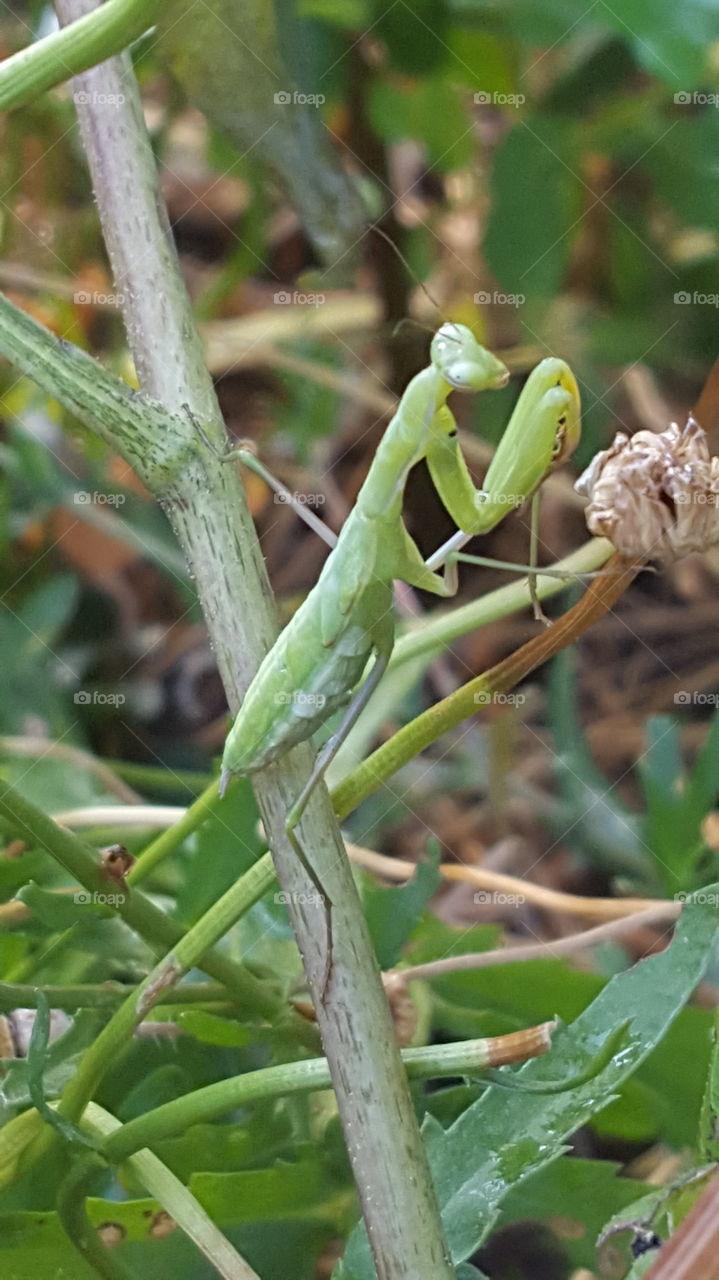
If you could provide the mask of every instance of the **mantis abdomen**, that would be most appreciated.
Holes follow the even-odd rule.
[[[250,774],[274,761],[293,746],[308,739],[338,710],[346,705],[364,672],[375,645],[373,634],[360,620],[350,619],[333,644],[328,647],[322,644],[319,610],[312,591],[282,632],[275,645],[262,663],[248,691],[228,737],[223,758],[223,769],[236,774]],[[377,608],[390,619],[392,611],[392,590],[388,584],[375,583],[367,590],[372,593],[371,609],[359,611],[359,617],[374,616]]]

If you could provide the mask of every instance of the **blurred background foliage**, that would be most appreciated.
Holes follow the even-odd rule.
[[[396,395],[423,361],[437,312],[465,321],[520,374],[549,352],[569,359],[583,388],[584,432],[574,471],[621,430],[661,429],[696,406],[716,453],[719,387],[707,378],[716,355],[719,290],[719,5],[702,0],[624,0],[622,6],[566,0],[308,1],[295,9],[278,0],[279,48],[259,59],[262,7],[223,2],[221,23],[193,45],[218,71],[195,84],[169,32],[143,39],[133,53],[175,239],[231,434],[254,439],[266,461],[336,529],[351,505]],[[449,860],[504,870],[574,892],[672,895],[716,877],[719,733],[710,720],[719,668],[715,653],[717,556],[712,554],[639,579],[619,608],[571,654],[528,682],[522,707],[499,708],[404,772],[396,788],[364,806],[350,826],[356,841],[417,861],[429,846]],[[141,797],[183,804],[208,781],[226,729],[225,705],[192,587],[167,524],[130,471],[15,372],[3,366],[0,456],[0,727],[3,775],[52,813],[119,797],[93,764],[104,757]],[[69,90],[54,91],[4,120],[0,206],[0,286],[40,320],[129,377],[116,285],[109,276]],[[230,1225],[264,1277],[329,1275],[333,1247],[355,1214],[338,1126],[324,1102],[301,1099],[168,1144],[160,1154],[183,1175],[197,1169],[258,1173],[237,1195],[247,1219]],[[693,1143],[709,1049],[709,1013],[689,1009],[611,1107],[576,1137],[572,1154],[507,1210],[507,1219],[553,1220],[559,1195],[570,1218],[591,1204],[597,1229],[640,1191],[613,1176],[619,1163],[640,1179]],[[65,878],[37,850],[0,858],[0,891],[7,908],[19,889],[27,911],[0,936],[0,965],[7,981],[133,981],[148,968],[148,950],[116,920],[56,900]],[[424,1039],[494,1034],[555,1014],[574,1018],[611,976],[662,941],[661,928],[598,947],[584,968],[553,958],[479,973],[448,975],[419,998]],[[548,942],[577,926],[563,913],[478,903],[467,884],[435,892],[431,875],[403,905],[362,875],[368,915],[382,963],[492,948],[503,937]],[[188,1014],[179,1040],[137,1040],[99,1098],[124,1118],[193,1087],[270,1060],[266,1043],[222,1044]],[[183,921],[195,919],[261,850],[248,789],[238,787],[221,822],[208,821],[152,878],[152,892]],[[246,487],[284,618],[317,578],[323,545],[251,477]],[[520,616],[466,637],[418,689],[387,700],[386,729],[534,633],[531,620]],[[413,280],[384,238],[370,231],[322,254],[326,226],[302,225],[296,211],[317,167],[322,191],[343,182],[410,262]],[[588,1220],[523,1262],[515,1240],[480,1259],[490,1276],[558,1280],[595,1260]],[[282,905],[261,902],[227,940],[228,950],[295,983],[300,969]],[[518,393],[516,378],[504,392],[456,407],[477,477]],[[581,508],[565,476],[549,485],[541,536],[548,560],[585,538]],[[421,473],[411,483],[407,523],[428,554],[451,530]],[[6,5],[0,17],[0,47],[8,53],[50,24],[45,5]],[[59,1170],[4,1194],[3,1209],[49,1210]],[[525,561],[526,516],[512,517],[482,551]],[[445,1124],[466,1108],[476,1092],[460,1084],[422,1098]],[[85,1012],[59,1061],[58,1086],[98,1024]],[[177,1275],[203,1275],[181,1241],[163,1242],[165,1265]],[[18,1246],[14,1277],[38,1274],[30,1232]],[[495,586],[503,577],[484,571],[464,576],[468,596]],[[3,1102],[9,1115],[26,1097],[17,1066]],[[84,763],[42,750],[46,739],[87,751]],[[134,853],[148,840],[144,830],[122,835]],[[320,1156],[311,1141],[324,1121],[326,1142]],[[117,838],[111,827],[91,833],[99,843]]]

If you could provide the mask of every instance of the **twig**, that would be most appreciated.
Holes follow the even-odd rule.
[[[0,736],[0,751],[15,755],[54,758],[78,765],[93,775],[113,794],[130,805],[139,803],[141,799],[140,795],[113,772],[107,764],[81,749],[65,743],[50,741],[41,737],[27,736]]]
[[[486,952],[465,954],[447,957],[420,965],[399,969],[395,973],[405,981],[432,978],[453,972],[486,968],[531,960],[539,958],[548,959],[579,952],[611,938],[617,938],[638,928],[677,919],[681,911],[682,904],[667,902],[650,909],[634,913],[581,932],[544,942],[517,945]]]
[[[471,883],[480,888],[508,894],[522,894],[526,900],[551,911],[558,911],[588,919],[613,920],[632,915],[640,911],[654,909],[659,905],[656,900],[648,898],[608,898],[577,895],[543,886],[516,876],[466,864],[444,863],[438,869],[442,877],[450,881]],[[416,873],[416,863],[383,855],[354,844],[348,844],[348,852],[353,862],[382,877],[401,882],[408,880]]]

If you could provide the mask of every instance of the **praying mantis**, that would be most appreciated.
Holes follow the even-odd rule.
[[[424,458],[438,495],[464,538],[487,533],[535,492],[549,472],[575,449],[580,433],[580,396],[573,372],[562,359],[546,358],[530,373],[480,490],[475,487],[458,443],[456,419],[445,403],[451,391],[473,392],[505,386],[510,374],[502,362],[483,347],[464,324],[444,323],[432,339],[429,364],[408,385],[380,443],[362,487],[317,582],[264,659],[250,685],[225,744],[220,788],[222,793],[232,775],[248,776],[277,760],[293,746],[308,739],[339,709],[346,708],[338,728],[322,746],[307,782],[285,818],[287,836],[326,906],[328,935],[326,986],[331,960],[330,904],[295,833],[310,797],[381,680],[390,659],[394,641],[393,580],[401,579],[413,587],[447,598],[457,592],[457,562],[477,560],[448,545],[439,563],[436,555],[425,562],[402,521],[402,505],[409,472]],[[223,461],[250,460],[242,448],[220,455]],[[361,679],[371,658],[370,674]]]

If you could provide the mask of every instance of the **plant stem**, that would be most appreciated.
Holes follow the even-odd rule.
[[[252,867],[178,940],[170,953],[159,962],[117,1010],[83,1055],[72,1078],[63,1090],[58,1108],[61,1115],[74,1120],[78,1119],[110,1065],[117,1059],[134,1029],[176,984],[252,905],[258,898],[258,883],[264,892],[262,876],[257,877]],[[315,1041],[314,1028],[298,1016],[294,1020],[296,1033],[308,1043]],[[272,1012],[278,1013],[276,1003]]]
[[[19,1008],[36,1008],[40,994],[46,995],[50,1008],[72,1011],[82,1008],[114,1008],[127,998],[137,995],[140,986],[110,981],[100,984],[45,986],[0,982],[0,1012],[10,1012]],[[226,987],[219,983],[184,983],[173,990],[172,994],[165,1003],[171,1006],[188,1004],[229,1005],[230,998]]]
[[[57,1198],[57,1210],[60,1221],[69,1239],[88,1265],[105,1280],[135,1280],[133,1272],[128,1269],[123,1261],[115,1256],[113,1251],[105,1247],[87,1215],[86,1198],[93,1183],[106,1168],[105,1161],[95,1152],[90,1152],[75,1158],[60,1186]]]
[[[396,643],[389,670],[421,657],[426,658],[428,664],[438,652],[444,652],[453,642],[469,632],[528,606],[531,601],[527,581],[520,578],[464,605],[448,610],[437,610],[410,623]],[[575,551],[550,566],[552,570],[562,570],[575,575],[580,583],[580,575],[596,571],[606,564],[613,552],[612,544],[606,539],[594,537]],[[537,580],[537,597],[545,601],[571,585],[571,580],[543,576],[540,569]]]
[[[332,1082],[326,1059],[310,1059],[304,1061],[279,1065],[251,1072],[204,1087],[155,1109],[127,1123],[102,1145],[103,1154],[114,1163],[120,1163],[135,1151],[184,1131],[191,1125],[216,1119],[231,1110],[270,1098],[331,1088]],[[402,1050],[402,1057],[408,1076],[412,1079],[437,1078],[480,1074],[489,1068],[539,1055],[549,1049],[552,1023],[544,1023],[509,1035]]]
[[[208,770],[201,771],[174,769],[170,770],[164,766],[117,760],[113,759],[105,762],[106,766],[118,777],[135,786],[143,792],[157,790],[173,792],[183,788],[194,794],[204,792],[212,778]]]
[[[165,433],[164,442],[177,453],[168,484],[162,474],[150,486],[163,501],[194,575],[231,709],[236,710],[276,632],[276,620],[258,544],[237,471],[218,462],[192,431],[182,406],[187,404],[215,443],[223,444],[224,431],[169,233],[158,189],[155,165],[129,60],[126,55],[82,76],[76,86],[87,95],[79,110],[84,143],[117,288],[124,294],[123,314],[141,386],[187,424]],[[352,874],[325,788],[316,790],[296,833],[333,905],[333,958],[331,983],[325,991],[326,949],[323,906],[285,833],[285,819],[310,774],[312,753],[305,744],[256,776],[255,792],[282,888],[288,894],[290,915],[315,1005],[379,1280],[410,1280],[418,1275],[454,1280],[439,1209],[376,961]],[[140,476],[148,483],[142,452],[159,448],[153,433],[136,422],[136,441],[122,453],[134,459]],[[85,10],[86,0],[63,0],[57,6],[64,21]],[[103,96],[120,104],[109,112],[98,105]]]
[[[14,832],[30,846],[42,848],[62,866],[90,893],[107,894],[109,890],[108,882],[94,853],[74,835],[59,826],[8,783],[4,783],[0,796],[0,815]],[[202,959],[202,966],[208,974],[224,984],[229,995],[240,1002],[244,1009],[267,1019],[276,1017],[281,1006],[274,994],[247,970],[211,949]],[[138,933],[157,952],[164,953],[178,944],[183,938],[183,929],[155,906],[137,890],[128,889],[122,902],[118,902],[115,908],[126,923]]]
[[[143,1150],[128,1159],[128,1168],[149,1193],[160,1203],[206,1257],[224,1280],[259,1280],[258,1276],[227,1240],[192,1194],[175,1175],[151,1151]],[[83,1116],[82,1126],[97,1136],[105,1137],[120,1130],[120,1123],[116,1118],[94,1103],[90,1103]]]
[[[413,720],[373,753],[332,792],[332,799],[338,818],[342,820],[400,768],[448,731],[477,712],[480,707],[491,702],[493,695],[506,692],[540,665],[575,641],[582,633],[613,606],[642,566],[640,562],[625,560],[616,552],[607,565],[607,572],[593,581],[580,601],[546,629],[488,671],[470,681]]]
[[[153,868],[169,854],[209,816],[221,805],[218,782],[214,781],[202,793],[187,810],[183,817],[156,837],[142,852],[128,875],[128,883],[136,883],[147,876]]]
[[[41,93],[128,47],[152,26],[164,0],[107,0],[101,7],[81,18],[75,23],[31,45],[4,61],[0,69],[0,111],[5,111],[33,100]]]

